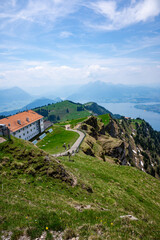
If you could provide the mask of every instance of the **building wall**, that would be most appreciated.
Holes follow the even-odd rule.
[[[36,121],[35,122],[28,125],[13,133],[11,134],[14,136],[18,138],[24,139],[25,140],[29,140],[31,139],[40,133],[44,131],[43,128],[44,130],[44,126],[43,119]]]
[[[42,133],[45,129],[44,128],[44,123],[43,119],[40,119],[40,130]]]

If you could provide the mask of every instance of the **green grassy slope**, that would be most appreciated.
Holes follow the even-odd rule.
[[[62,102],[58,102],[60,103],[53,104],[39,108],[33,110],[43,115],[50,120],[54,122],[58,121],[62,121],[63,122],[69,120],[80,118],[83,118],[88,116],[92,114],[87,110],[83,108],[82,104],[76,104],[72,102],[68,101],[64,101]]]
[[[65,128],[58,126],[54,126],[53,128],[52,126],[53,132],[47,134],[47,135],[45,138],[38,142],[37,146],[42,149],[46,151],[51,154],[59,153],[65,151],[65,149],[63,146],[64,142],[68,148],[68,145],[72,146],[75,142],[78,139],[79,135],[78,133],[65,130]]]
[[[77,124],[81,123],[89,117],[85,117],[83,118],[74,119],[72,120],[58,123],[54,124],[57,125],[62,126],[69,125],[70,125],[71,128],[74,128]]]
[[[88,103],[84,104],[76,103],[67,100],[65,101],[59,102],[55,104],[52,104],[38,108],[36,108],[33,110],[44,116],[44,118],[49,120],[55,123],[57,122],[61,122],[70,121],[82,118],[86,119],[85,118],[93,114],[101,115],[104,114],[110,114],[115,118],[119,118],[122,116],[118,115],[114,115],[103,107],[93,102]]]
[[[0,185],[1,183],[0,194],[1,209],[0,218],[0,230],[11,231],[14,233],[12,239],[18,239],[17,236],[23,235],[25,232],[34,239],[42,234],[43,230],[47,232],[47,239],[51,239],[51,230],[61,231],[68,230],[68,235],[65,231],[63,239],[70,239],[66,237],[70,234],[71,238],[79,234],[80,240],[95,239],[159,239],[160,205],[160,182],[151,176],[136,169],[131,167],[115,165],[80,153],[72,158],[69,162],[67,157],[62,157],[60,160],[63,165],[59,165],[54,159],[48,161],[44,160],[46,154],[50,159],[50,156],[32,145],[17,139],[10,144],[6,143],[0,144]],[[60,166],[59,171],[65,167],[68,176],[74,176],[78,183],[74,187],[62,180],[67,178],[61,174],[62,178],[55,178],[54,169],[52,166],[52,175],[49,174],[51,170],[51,162]],[[133,222],[127,218],[121,219],[120,216],[130,214],[139,219]],[[32,171],[26,171],[32,167]]]
[[[110,115],[108,114],[105,114],[98,116],[102,121],[104,124],[105,125],[107,125],[109,123],[110,119]]]

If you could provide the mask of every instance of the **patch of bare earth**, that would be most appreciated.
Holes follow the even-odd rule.
[[[6,141],[7,140],[1,137],[0,138],[0,143],[2,143]]]

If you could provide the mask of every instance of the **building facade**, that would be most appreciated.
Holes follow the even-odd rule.
[[[44,127],[43,116],[31,110],[28,110],[6,118],[4,118],[0,120],[0,124],[4,124],[9,128],[11,135],[16,136],[14,137],[20,138],[25,140],[29,140],[36,136],[44,131]]]

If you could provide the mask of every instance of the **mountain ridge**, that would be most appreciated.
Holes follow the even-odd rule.
[[[95,82],[91,82],[87,84],[82,86],[73,94],[67,97],[70,100],[83,102],[85,101],[106,102],[116,102],[114,103],[121,102],[131,102],[135,103],[142,102],[156,102],[160,101],[160,88],[155,88],[143,86],[136,86],[128,85],[116,84],[106,83],[101,81],[97,81]]]
[[[59,100],[61,99],[57,98],[54,100],[43,97],[42,98],[36,99],[28,104],[19,109],[11,110],[13,111],[8,111],[0,112],[0,116],[1,115],[7,116],[15,114],[19,112],[32,109],[43,106],[54,103],[56,103],[56,101],[61,101]]]

